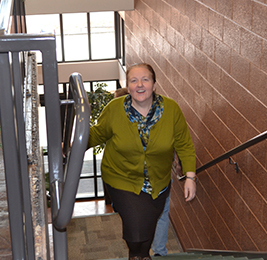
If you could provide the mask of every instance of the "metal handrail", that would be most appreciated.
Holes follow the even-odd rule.
[[[232,149],[218,157],[211,161],[197,168],[196,173],[197,174],[218,163],[224,160],[229,158],[229,157],[238,153],[266,139],[267,137],[267,131],[264,132],[254,137],[242,144]],[[179,181],[180,180],[183,180],[187,177],[185,176],[178,176]]]
[[[64,175],[62,155],[62,138],[60,108],[60,103],[58,89],[58,76],[56,54],[56,44],[54,35],[50,34],[42,34],[34,35],[19,34],[0,36],[0,63],[1,67],[0,71],[1,81],[0,87],[1,91],[0,100],[0,114],[2,126],[2,140],[4,155],[6,179],[7,187],[13,187],[7,189],[13,259],[26,259],[28,254],[29,259],[33,259],[34,255],[33,237],[31,240],[25,233],[30,233],[33,229],[31,223],[27,223],[31,221],[30,196],[26,201],[26,196],[29,192],[29,187],[24,188],[28,181],[28,172],[26,152],[18,152],[18,148],[26,148],[25,136],[19,132],[24,126],[23,122],[14,119],[14,94],[17,101],[17,92],[12,94],[12,85],[13,83],[21,93],[21,69],[17,68],[18,60],[18,55],[23,52],[34,50],[39,50],[42,54],[42,71],[44,83],[44,90],[47,130],[49,172],[49,176],[51,200],[51,205],[53,220],[53,237],[54,259],[68,259],[66,226],[71,218],[81,170],[83,162],[84,153],[87,147],[87,142],[89,137],[90,123],[90,108],[87,96],[83,86],[81,76],[75,72],[70,78],[70,85],[74,97],[76,113],[76,129],[73,143],[68,162],[65,168],[67,173]],[[17,104],[18,110],[17,117],[23,118],[21,105]],[[9,52],[12,52],[12,67],[11,65]],[[19,176],[24,176],[24,171],[27,176],[22,178],[22,183]],[[26,167],[20,167],[26,163]],[[13,70],[11,73],[11,66]]]
[[[65,229],[71,218],[75,201],[77,191],[79,182],[79,177],[82,169],[84,153],[85,153],[89,136],[90,126],[89,119],[90,121],[90,106],[88,100],[87,95],[84,89],[81,75],[77,73],[73,73],[70,77],[70,85],[75,103],[76,117],[76,122],[74,139],[68,161],[66,169],[65,180],[63,184],[56,179],[50,183],[51,187],[51,200],[53,207],[53,223],[56,228],[61,230]]]

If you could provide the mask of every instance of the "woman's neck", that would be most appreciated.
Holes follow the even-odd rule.
[[[132,99],[132,105],[142,116],[146,117],[152,105],[152,99],[150,103],[146,102],[145,104],[134,102]]]

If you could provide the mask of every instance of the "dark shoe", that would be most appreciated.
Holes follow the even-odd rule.
[[[145,257],[143,257],[142,260],[151,260],[153,259],[149,256]]]
[[[129,257],[129,260],[141,260],[143,259],[139,256],[135,256],[133,257]]]
[[[157,253],[153,255],[156,257],[157,256],[161,256],[161,255]]]

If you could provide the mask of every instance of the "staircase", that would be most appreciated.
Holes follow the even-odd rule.
[[[227,255],[225,256],[216,254],[216,255],[200,253],[196,253],[184,252],[185,253],[180,253],[170,254],[166,256],[156,257],[151,256],[153,260],[195,260],[199,259],[208,260],[266,260],[267,258],[265,257],[255,257],[251,258],[251,256],[247,256],[246,257],[244,252],[243,254],[244,256],[239,256],[241,255],[236,256],[232,255]],[[128,258],[120,258],[120,260],[128,260]],[[114,259],[108,259],[111,260],[116,260]]]

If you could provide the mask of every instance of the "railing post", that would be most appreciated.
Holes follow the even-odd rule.
[[[18,147],[18,134],[16,131],[14,109],[13,105],[14,103],[11,86],[12,86],[11,77],[9,54],[7,53],[0,53],[0,76],[1,80],[0,89],[0,113],[2,137],[6,183],[9,213],[10,227],[12,249],[13,255],[13,259],[26,259],[24,230],[23,215],[23,208],[22,191],[20,171],[20,163]]]

